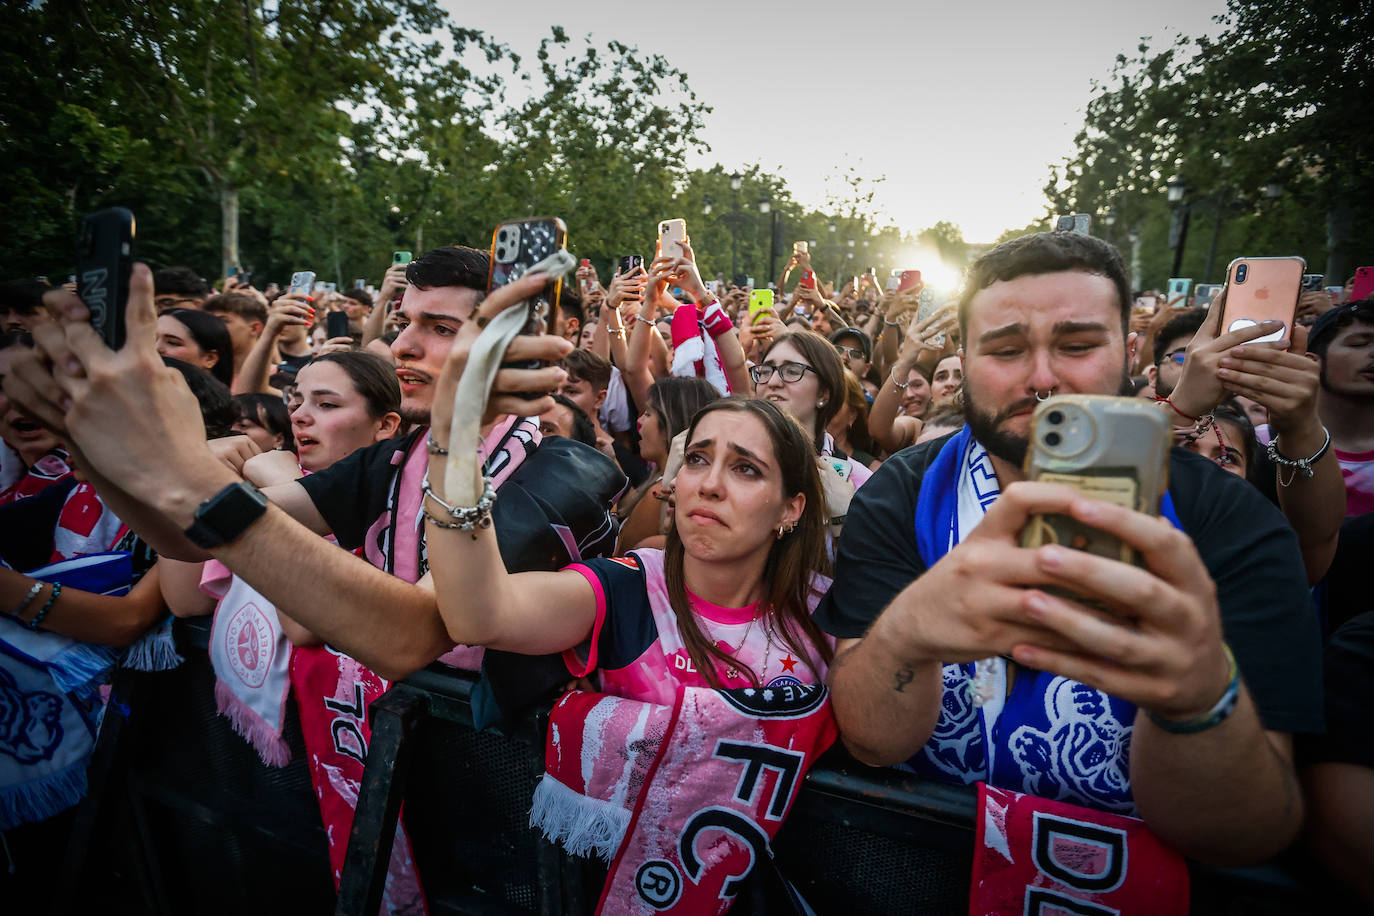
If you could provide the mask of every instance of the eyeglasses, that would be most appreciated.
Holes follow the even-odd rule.
[[[766,384],[776,371],[784,383],[795,383],[800,381],[806,372],[816,372],[813,368],[800,363],[788,361],[776,366],[769,364],[756,365],[750,368],[750,375],[756,385]]]
[[[867,355],[862,349],[840,345],[835,345],[837,349],[843,357],[858,360],[862,360],[867,359]]]
[[[1181,348],[1165,354],[1160,363],[1171,361],[1178,365],[1184,365],[1186,358],[1186,349]]]

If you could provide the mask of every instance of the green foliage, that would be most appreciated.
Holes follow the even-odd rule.
[[[1374,251],[1374,229],[1353,223],[1352,206],[1374,194],[1374,113],[1367,102],[1374,83],[1374,39],[1369,28],[1369,4],[1360,0],[1230,0],[1222,34],[1214,39],[1181,39],[1159,52],[1142,42],[1135,57],[1120,56],[1107,84],[1096,88],[1073,156],[1052,172],[1046,191],[1051,213],[1090,212],[1101,218],[1114,209],[1117,225],[1105,232],[1122,247],[1130,247],[1129,231],[1137,233],[1142,285],[1161,286],[1173,265],[1168,243],[1171,210],[1165,199],[1165,183],[1174,175],[1186,183],[1192,221],[1180,274],[1202,281],[1220,281],[1226,264],[1237,255],[1304,254],[1312,271],[1350,272],[1352,259]],[[1275,180],[1286,186],[1281,200],[1267,200],[1261,189]]]

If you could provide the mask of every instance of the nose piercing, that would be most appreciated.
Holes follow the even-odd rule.
[[[1054,389],[1052,388],[1043,395],[1037,390],[1035,393],[1035,397],[1038,402],[1043,402],[1049,399],[1054,394]]]

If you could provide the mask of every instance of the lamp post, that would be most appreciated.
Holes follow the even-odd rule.
[[[775,259],[777,251],[778,211],[772,209],[770,197],[766,194],[760,198],[758,205],[759,213],[770,216],[769,224],[768,265],[767,282],[771,283],[776,276],[775,269]]]
[[[1182,205],[1187,189],[1186,183],[1177,177],[1173,177],[1167,183],[1167,200],[1174,207],[1170,227],[1169,246],[1175,251],[1170,276],[1177,278],[1180,274],[1190,218],[1191,204]]]
[[[732,283],[739,274],[738,263],[738,240],[740,216],[739,201],[739,191],[742,185],[742,177],[739,172],[730,174],[730,184],[733,198],[731,220],[732,246]]]

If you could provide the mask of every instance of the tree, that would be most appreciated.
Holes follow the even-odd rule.
[[[1374,116],[1367,103],[1368,88],[1374,80],[1374,52],[1364,4],[1350,0],[1320,0],[1301,4],[1288,0],[1230,0],[1218,39],[1181,39],[1158,53],[1142,42],[1134,58],[1119,57],[1108,84],[1096,87],[1074,155],[1053,171],[1045,191],[1053,212],[1090,212],[1100,217],[1115,210],[1113,240],[1123,244],[1134,235],[1144,285],[1161,285],[1172,267],[1167,245],[1170,222],[1189,218],[1193,227],[1180,272],[1199,279],[1218,280],[1221,266],[1236,255],[1302,253],[1314,267],[1323,261],[1333,284],[1348,275],[1352,253],[1374,245],[1374,227],[1353,225],[1351,201],[1366,199],[1374,189]],[[1189,188],[1187,198],[1174,210],[1164,200],[1164,184],[1175,175]],[[1288,191],[1278,202],[1267,200],[1261,189],[1281,182]]]

